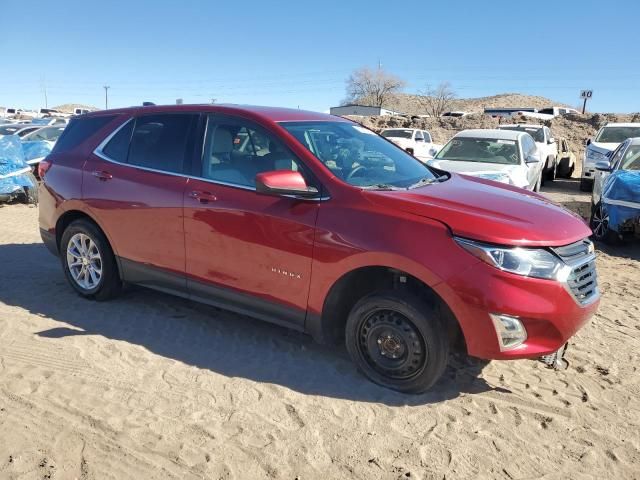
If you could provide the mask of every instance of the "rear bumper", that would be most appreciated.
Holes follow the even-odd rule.
[[[57,246],[56,238],[55,234],[46,230],[41,228],[40,231],[40,235],[44,244],[47,248],[53,255],[58,256],[59,254]]]
[[[565,285],[559,282],[525,277],[501,271],[483,263],[479,263],[439,285],[435,289],[449,306],[460,323],[469,355],[485,359],[507,359],[536,358],[556,352],[586,323],[597,310],[599,303],[598,294],[587,304],[581,305]],[[511,350],[501,351],[496,332],[490,314],[508,315],[519,318],[527,332],[527,339],[523,344]]]

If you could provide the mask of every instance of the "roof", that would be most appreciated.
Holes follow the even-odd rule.
[[[338,121],[349,122],[343,118],[327,114],[296,109],[245,105],[219,104],[183,104],[181,105],[140,106],[91,112],[83,115],[83,117],[91,117],[118,114],[123,114],[138,115],[144,113],[158,113],[205,112],[227,114],[240,116],[270,122],[299,121]]]
[[[632,138],[631,139],[631,145],[640,145],[640,137],[634,137]]]
[[[640,122],[628,122],[626,123],[608,123],[603,127],[640,127]]]
[[[509,128],[517,127],[520,128],[534,128],[539,129],[544,127],[544,125],[538,124],[503,124],[498,126],[498,129]]]
[[[526,132],[522,132],[510,130],[486,129],[470,129],[468,130],[464,130],[455,135],[455,138],[482,138],[491,139],[516,140],[521,136],[526,134]]]

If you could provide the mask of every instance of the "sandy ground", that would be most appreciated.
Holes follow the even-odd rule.
[[[316,346],[306,337],[281,328],[139,288],[130,289],[116,301],[100,304],[78,298],[65,283],[58,261],[44,249],[37,232],[37,209],[13,205],[0,208],[0,479],[13,479],[280,478],[286,479],[347,478],[370,479],[427,478],[640,478],[640,248],[638,244],[598,251],[598,265],[603,296],[599,314],[570,342],[568,371],[554,372],[533,361],[478,363],[457,358],[431,393],[407,397],[372,385],[357,373],[343,350]],[[588,208],[588,196],[578,193],[575,180],[554,186],[552,196],[579,210]]]

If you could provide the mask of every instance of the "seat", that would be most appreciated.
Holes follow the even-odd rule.
[[[261,171],[278,170],[290,170],[297,171],[297,165],[290,153],[287,152],[276,142],[270,139],[269,144],[269,153],[260,158],[266,162],[260,167],[262,167]]]
[[[210,179],[234,184],[247,185],[247,178],[233,165],[231,154],[233,150],[233,134],[227,128],[221,127],[217,127],[213,135],[208,165],[205,166],[205,176]]]

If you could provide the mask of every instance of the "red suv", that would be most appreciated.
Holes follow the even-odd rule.
[[[40,165],[40,225],[42,238],[50,250],[61,258],[63,270],[71,286],[83,297],[104,301],[117,295],[123,282],[130,282],[260,318],[309,333],[319,342],[345,342],[351,357],[368,378],[384,386],[406,392],[423,392],[441,376],[454,347],[486,360],[549,357],[560,363],[568,339],[595,313],[599,300],[590,231],[581,219],[539,195],[486,180],[433,170],[372,131],[345,119],[322,114],[278,108],[184,105],[139,107],[86,114],[71,121],[49,157]]]

